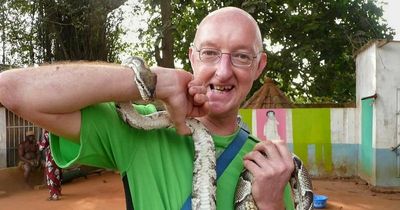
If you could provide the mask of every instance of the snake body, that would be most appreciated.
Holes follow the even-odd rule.
[[[206,127],[196,119],[192,118],[185,121],[192,133],[192,137],[194,144],[195,155],[194,160],[192,190],[192,210],[216,210],[216,159],[214,143],[212,138]],[[145,116],[138,113],[133,109],[131,102],[116,102],[116,109],[121,119],[132,127],[149,130],[174,126],[169,117],[166,111],[161,111]],[[297,156],[293,155],[293,160],[295,165],[295,169],[289,181],[293,194],[296,210],[306,210],[313,209],[313,197],[311,179],[301,161]],[[134,71],[135,75],[134,79],[141,95],[144,100],[149,101],[154,97],[155,86],[157,79],[156,75],[152,73],[141,58],[137,57],[129,57],[122,65],[129,67]],[[252,197],[251,192],[252,174],[245,169],[241,174],[237,185],[235,197],[235,209],[242,210],[246,210],[257,209],[255,202]]]

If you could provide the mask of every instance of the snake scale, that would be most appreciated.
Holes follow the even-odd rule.
[[[192,192],[192,210],[216,210],[216,159],[214,143],[212,138],[206,127],[196,119],[192,118],[185,121],[191,131],[193,140],[195,152],[193,173]],[[119,115],[123,121],[133,127],[147,130],[170,127],[173,125],[166,111],[161,111],[145,116],[138,113],[133,109],[131,102],[116,102],[116,108]],[[293,158],[295,169],[289,181],[296,210],[306,210],[313,209],[313,197],[311,179],[307,171],[298,157],[293,154]],[[157,78],[150,70],[142,59],[138,57],[130,57],[121,64],[130,68],[135,72],[134,79],[142,98],[146,101],[151,101],[154,95]],[[245,170],[241,173],[237,186],[235,200],[235,209],[240,210],[246,210],[257,209],[255,202],[252,197],[251,192],[252,175],[249,171]]]

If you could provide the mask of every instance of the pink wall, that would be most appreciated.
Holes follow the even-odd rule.
[[[280,138],[285,141],[286,141],[286,110],[284,109],[257,109],[256,112],[256,118],[257,132],[256,136],[262,140],[266,140],[267,139],[264,133],[264,127],[266,123],[269,125],[266,125],[271,127],[267,128],[269,130],[275,130],[272,126],[276,126],[276,130]],[[268,111],[273,111],[275,114],[275,116],[276,122],[274,123],[271,118],[269,121],[266,115]]]

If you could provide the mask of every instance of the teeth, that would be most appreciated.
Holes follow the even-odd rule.
[[[221,91],[230,90],[232,89],[232,86],[222,86],[212,85],[212,88],[215,90]]]

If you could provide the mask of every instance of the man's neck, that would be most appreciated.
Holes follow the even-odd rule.
[[[220,117],[222,118],[212,117],[207,116],[205,117],[199,118],[199,119],[205,126],[209,131],[210,133],[223,136],[232,134],[237,131],[238,126],[236,118],[236,116],[228,117]]]

